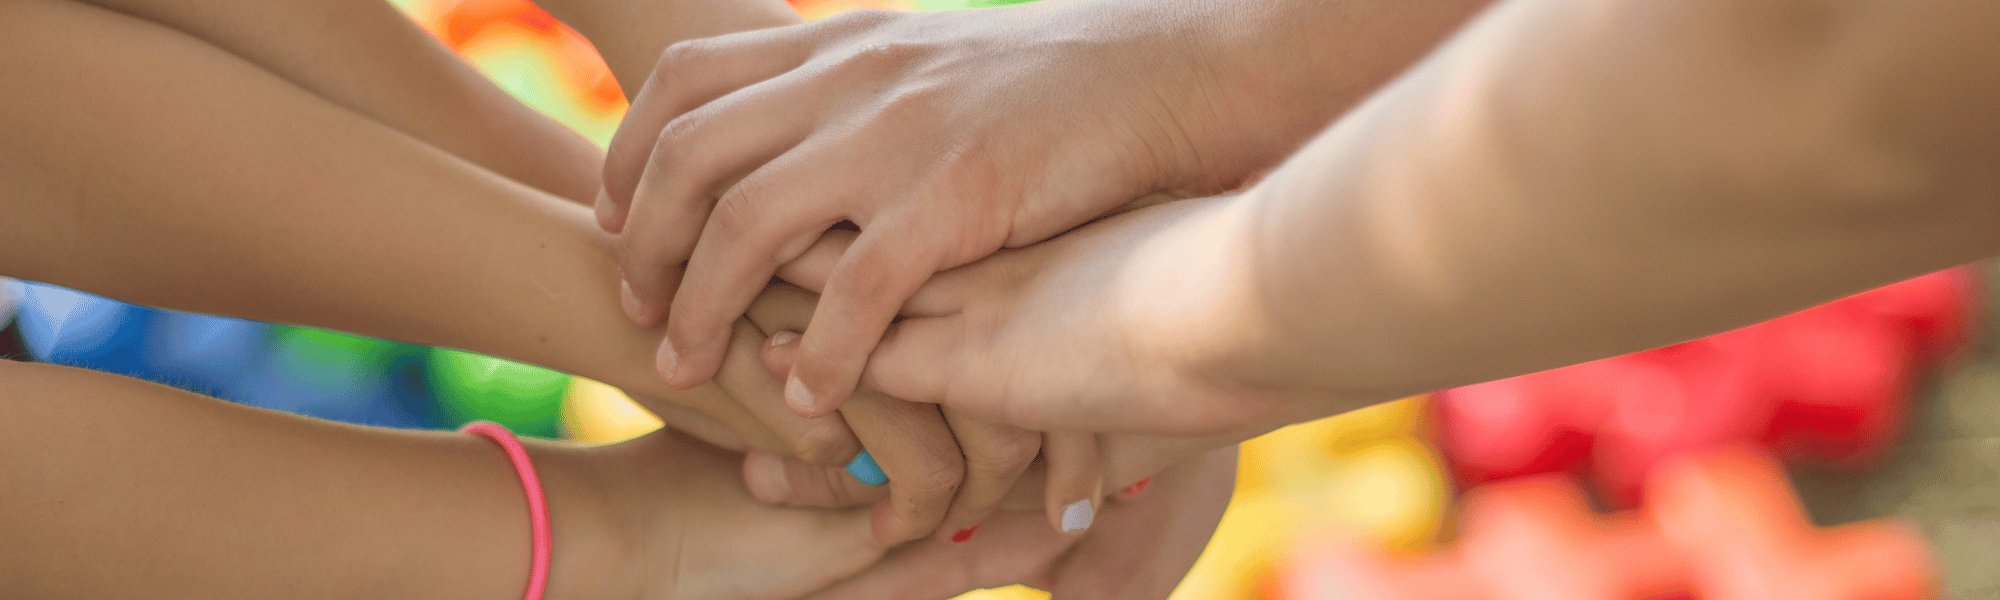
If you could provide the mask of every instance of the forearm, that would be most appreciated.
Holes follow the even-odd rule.
[[[1248,256],[1254,273],[1237,299],[1261,319],[1261,329],[1237,334],[1210,362],[1233,379],[1252,385],[1310,388],[1371,401],[1517,374],[1697,337],[2000,251],[2000,189],[1991,173],[1999,124],[1982,108],[1999,99],[1981,75],[2000,65],[2000,48],[1967,23],[1993,23],[1992,6],[1932,2],[1851,4],[1589,3],[1524,1],[1498,7],[1425,63],[1324,134],[1246,197],[1222,243]]]
[[[0,219],[0,272],[159,306],[332,328],[407,341],[469,349],[559,368],[643,393],[669,394],[648,361],[660,333],[635,328],[618,313],[612,246],[584,209],[484,171],[287,85],[221,51],[162,28],[85,8],[34,2],[17,9],[51,27],[31,28],[7,40],[10,79],[39,93],[4,97],[7,137],[0,141],[5,219]]]
[[[782,0],[540,0],[539,5],[589,39],[608,65],[629,99],[638,93],[650,75],[662,52],[675,42],[800,23],[799,15]]]
[[[226,403],[127,378],[62,367],[0,361],[0,452],[9,458],[0,468],[0,572],[0,594],[8,597],[123,598],[168,595],[208,598],[503,598],[520,595],[525,585],[530,551],[526,498],[502,451],[487,440],[467,436],[346,426]],[[604,513],[592,474],[564,453],[539,444],[531,448],[549,498],[556,544],[549,598],[605,598],[619,579],[619,565],[629,557]]]
[[[603,154],[587,140],[511,97],[382,0],[247,2],[240,0],[84,0],[95,5],[173,27],[230,52],[310,92],[504,176],[574,201],[589,202],[596,192]]]

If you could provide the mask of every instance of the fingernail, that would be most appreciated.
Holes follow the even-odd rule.
[[[621,304],[629,319],[640,326],[647,326],[642,304],[628,281],[621,278],[620,287],[620,294]]]
[[[1086,529],[1091,525],[1093,518],[1093,509],[1088,499],[1077,501],[1066,506],[1063,510],[1061,524],[1063,532],[1067,533],[1079,531]]]
[[[797,376],[793,375],[788,380],[785,390],[786,401],[794,411],[800,414],[810,414],[814,407],[815,402],[812,394]]]
[[[960,530],[953,534],[951,541],[955,543],[963,543],[971,539],[978,530],[980,525],[973,525],[973,526]]]
[[[865,449],[846,467],[847,471],[858,480],[870,486],[880,486],[888,482],[886,475],[869,453]]]
[[[1134,495],[1144,490],[1151,484],[1151,478],[1145,478],[1123,489],[1125,495]]]
[[[674,378],[677,373],[679,354],[676,350],[672,341],[668,339],[661,344],[657,357],[657,368],[662,377],[670,381]]]
[[[799,340],[800,336],[798,333],[790,331],[780,331],[770,336],[769,341],[770,345],[776,347],[790,344]]]
[[[748,474],[751,479],[749,485],[752,490],[764,492],[763,501],[782,501],[790,497],[789,482],[781,458],[761,453],[751,453],[746,459],[748,463]]]

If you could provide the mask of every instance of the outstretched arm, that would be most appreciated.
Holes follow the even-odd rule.
[[[1987,108],[2000,99],[2000,45],[1984,32],[2000,19],[2000,7],[1965,2],[1576,2],[1512,0],[1487,13],[1440,51],[1327,131],[1263,182],[1240,196],[1173,203],[1121,215],[1046,242],[938,276],[903,309],[908,315],[869,364],[871,380],[887,394],[930,400],[1030,427],[1249,435],[1413,393],[1502,377],[1698,337],[1876,285],[2000,253],[2000,181],[1990,167],[2000,156],[2000,123]],[[822,278],[838,252],[818,251]]]
[[[609,240],[592,226],[587,210],[483,169],[273,76],[244,60],[178,31],[83,5],[45,2],[14,10],[77,16],[88,36],[62,28],[27,28],[7,39],[6,76],[34,94],[7,94],[0,197],[0,272],[160,306],[326,327],[421,343],[470,349],[562,369],[715,416],[757,447],[781,453],[789,450],[735,399],[715,386],[680,392],[661,386],[647,357],[661,334],[632,326],[618,314],[614,260]],[[762,334],[745,324],[740,394],[779,394],[757,363]],[[780,432],[784,438],[811,437],[811,432]]]
[[[174,28],[221,48],[318,96],[501,175],[564,198],[588,204],[596,192],[603,155],[587,140],[508,95],[383,0],[261,1],[229,0],[78,0]]]

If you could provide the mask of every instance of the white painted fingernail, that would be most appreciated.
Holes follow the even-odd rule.
[[[1091,504],[1088,500],[1080,500],[1065,507],[1063,511],[1061,521],[1062,531],[1066,533],[1080,531],[1088,528],[1091,524],[1094,516]]]
[[[772,335],[769,340],[770,345],[776,347],[790,344],[799,340],[800,336],[798,333],[790,331],[781,331]]]

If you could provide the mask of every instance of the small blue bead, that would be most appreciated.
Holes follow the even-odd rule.
[[[863,450],[845,469],[858,480],[872,486],[878,486],[886,484],[888,480],[887,476],[868,452]]]

